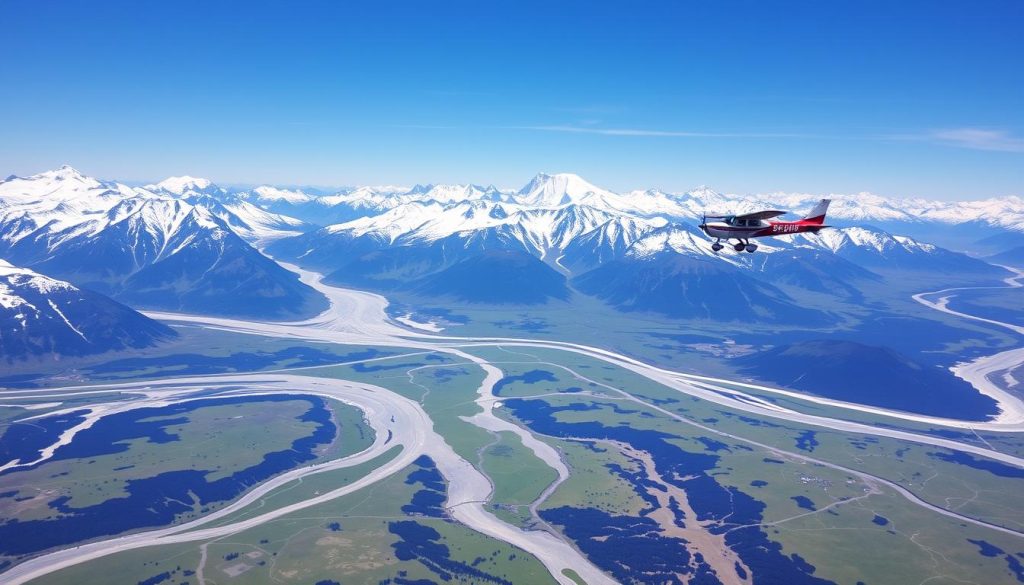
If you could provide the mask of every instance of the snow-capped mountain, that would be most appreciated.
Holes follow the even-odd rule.
[[[574,238],[564,247],[561,257],[557,259],[558,265],[576,273],[622,257],[637,242],[668,224],[667,220],[661,217],[647,218],[639,218],[627,216],[615,217],[579,236]]]
[[[977,222],[1004,229],[1024,231],[1024,198],[1015,195],[971,201],[941,201],[918,198],[901,198],[885,197],[866,192],[851,194],[810,194],[777,192],[750,197],[768,206],[784,209],[806,209],[824,196],[833,200],[828,212],[830,218],[850,222],[879,224],[900,223],[935,223],[949,225],[959,225]],[[725,198],[735,200],[738,196],[730,195]]]
[[[406,196],[419,196],[424,200],[436,201],[445,203],[480,200],[501,201],[506,199],[505,195],[493,185],[486,187],[472,184],[458,185],[432,185],[417,185],[407,192]]]
[[[0,259],[0,360],[7,363],[32,357],[84,355],[124,349],[145,347],[176,335],[172,330],[104,296],[77,288],[69,283],[47,277],[28,269],[16,267]]]
[[[999,270],[980,260],[905,236],[895,236],[879,229],[867,227],[850,227],[829,229],[816,234],[801,234],[761,240],[756,254],[715,253],[709,249],[706,237],[696,228],[687,224],[673,224],[650,232],[626,250],[625,256],[640,259],[667,252],[697,258],[710,258],[736,266],[763,271],[784,257],[793,258],[799,256],[805,259],[825,255],[843,259],[868,270],[898,270],[921,271],[956,270],[963,274],[999,274]]]
[[[893,235],[882,230],[865,227],[847,227],[821,231],[818,235],[804,234],[780,238],[782,247],[788,245],[792,248],[817,248],[831,253],[863,267],[875,270],[954,271],[964,274],[976,273],[1001,274],[1000,270],[980,260],[905,236]]]
[[[418,200],[419,196],[403,197],[409,189],[403,187],[385,186],[364,186],[327,195],[316,195],[299,190],[282,190],[267,186],[263,186],[249,191],[237,193],[236,197],[246,200],[266,210],[296,218],[312,224],[321,226],[344,222],[367,216],[377,215],[403,203]]]
[[[233,226],[242,237],[253,243],[263,243],[284,237],[294,236],[311,228],[297,219],[268,212],[262,208],[230,195],[228,191],[207,180],[190,177],[174,177],[153,185],[138,188],[85,176],[70,166],[64,166],[59,169],[27,177],[10,177],[0,182],[0,241],[10,244],[29,235],[40,236],[39,229],[49,233],[62,232],[74,227],[89,223],[95,228],[97,220],[101,220],[126,200],[149,201],[187,201],[190,205],[203,207]]]
[[[292,204],[298,204],[310,202],[317,197],[295,189],[282,189],[270,186],[261,186],[255,188],[250,191],[247,198],[251,198],[256,204],[271,204],[275,202],[284,202]]]
[[[170,177],[162,181],[155,184],[146,185],[144,189],[156,193],[162,193],[177,196],[206,195],[222,195],[227,193],[227,190],[221,188],[207,179],[188,176],[181,176],[177,177]]]
[[[292,258],[304,253],[304,258],[317,263],[336,257],[333,241],[360,241],[360,249],[388,246],[422,245],[453,237],[470,241],[491,240],[490,233],[502,241],[514,241],[539,257],[563,256],[579,266],[596,266],[582,251],[602,242],[598,262],[615,257],[645,236],[666,241],[651,240],[637,246],[638,254],[645,248],[657,251],[667,248],[708,256],[706,237],[691,225],[705,212],[736,213],[766,208],[809,208],[812,196],[777,194],[747,198],[723,195],[703,186],[688,193],[672,194],[657,190],[635,191],[621,195],[596,186],[573,174],[539,174],[515,194],[504,194],[496,189],[487,191],[469,186],[426,186],[372,200],[379,213],[367,213],[357,219],[335,224],[292,243]],[[868,194],[837,197],[829,217],[848,221],[921,223],[926,221],[906,210],[928,207],[920,200],[907,205]],[[1006,213],[1015,208],[1014,197],[1002,202],[998,221],[1009,222]],[[601,235],[593,230],[614,219],[609,229],[629,225],[615,234]],[[928,217],[949,218],[938,211],[950,206],[932,202]],[[681,226],[656,235],[650,233],[669,224]],[[351,204],[356,191],[335,199]],[[320,248],[331,249],[331,254],[318,254]]]
[[[245,200],[231,199],[222,203],[218,198],[208,195],[193,195],[184,199],[191,205],[204,208],[230,226],[232,230],[245,240],[257,246],[261,246],[282,238],[295,236],[315,228],[311,225],[294,217],[270,212]]]
[[[59,170],[30,177],[9,179],[0,183],[0,256],[17,264],[37,269],[144,307],[238,314],[263,314],[287,316],[303,314],[322,306],[322,299],[295,276],[261,254],[241,237],[257,243],[301,233],[305,226],[296,219],[274,215],[244,201],[220,202],[227,192],[208,182],[189,178],[160,183],[159,192],[91,179],[66,166]]]
[[[525,209],[556,208],[571,204],[591,206],[604,211],[640,217],[662,217],[674,221],[693,220],[705,213],[739,213],[767,208],[775,208],[799,211],[809,208],[824,196],[833,199],[829,217],[844,225],[869,223],[887,227],[894,225],[913,228],[931,224],[956,225],[979,223],[1003,229],[1024,230],[1024,198],[1013,196],[976,201],[948,202],[914,198],[891,198],[864,192],[853,194],[816,194],[776,192],[759,194],[724,194],[703,185],[687,192],[670,193],[657,189],[638,190],[618,193],[597,186],[576,175],[568,173],[550,174],[540,173],[516,192],[469,184],[441,185],[416,185],[412,189],[392,186],[369,186],[343,190],[331,195],[314,195],[298,190],[287,190],[264,186],[239,194],[245,199],[265,209],[299,218],[320,225],[337,224],[365,217],[373,217],[410,203],[430,203],[453,204],[470,201],[487,201],[511,204]],[[190,183],[192,192],[216,188],[197,179],[184,177],[171,180],[167,190],[179,193],[188,191],[181,185]]]
[[[857,294],[855,282],[875,279],[888,270],[950,270],[980,278],[1000,269],[899,233],[893,229],[945,226],[960,221],[976,226],[1024,226],[1024,201],[1016,198],[960,203],[889,199],[869,194],[835,195],[828,220],[840,226],[816,236],[783,237],[762,241],[758,254],[714,253],[695,221],[705,213],[737,213],[766,208],[804,210],[816,202],[818,195],[778,193],[739,197],[702,187],[681,194],[652,189],[617,194],[571,174],[539,174],[517,191],[470,184],[360,187],[329,194],[265,186],[243,191],[225,190],[210,181],[184,175],[139,188],[95,180],[65,166],[57,171],[0,182],[0,255],[141,304],[215,310],[182,293],[179,278],[206,291],[197,293],[207,302],[231,287],[227,279],[245,277],[258,298],[308,308],[311,292],[245,242],[265,246],[273,256],[326,271],[332,281],[370,288],[407,290],[410,282],[424,283],[435,275],[458,274],[482,270],[476,256],[501,252],[526,253],[564,277],[574,278],[609,264],[660,262],[662,272],[677,280],[682,275],[738,270],[755,279],[772,272],[781,283],[827,292],[829,280],[824,267],[850,281],[834,289],[852,298]],[[314,231],[309,223],[328,224]],[[679,263],[663,258],[689,258]]]
[[[834,228],[819,235],[764,239],[757,254],[715,253],[695,222],[706,209],[719,213],[751,211],[791,203],[810,208],[801,198],[791,197],[780,202],[759,199],[739,200],[703,187],[688,193],[672,194],[656,190],[636,191],[621,195],[597,187],[574,175],[538,175],[516,193],[488,196],[462,187],[440,190],[437,186],[419,187],[391,197],[391,208],[273,244],[270,249],[275,255],[328,271],[333,282],[382,290],[405,290],[406,285],[470,260],[475,255],[501,250],[529,253],[570,278],[614,262],[620,271],[631,263],[641,263],[647,271],[633,271],[638,277],[677,280],[693,274],[714,274],[734,280],[733,269],[759,280],[770,274],[776,282],[851,299],[858,298],[860,284],[883,278],[875,271],[953,271],[966,278],[986,278],[1000,271],[983,262],[915,239],[864,226]],[[874,218],[899,218],[879,199],[868,200]],[[440,192],[468,194],[465,198],[447,202],[427,195]],[[771,305],[780,311],[786,300],[773,294]],[[597,292],[591,281],[583,278],[581,288]],[[698,264],[669,261],[671,257],[692,259]]]
[[[506,248],[524,249],[538,257],[555,259],[577,238],[616,218],[623,219],[621,215],[592,206],[572,204],[550,208],[527,208],[518,204],[480,200],[444,204],[436,201],[406,203],[381,214],[327,227],[300,237],[282,241],[268,248],[271,252],[324,267],[336,266],[339,259],[347,259],[338,256],[339,246],[362,250],[404,246],[426,246],[445,241],[451,246],[467,248]],[[636,230],[625,230],[616,237],[621,238],[631,235]]]
[[[567,173],[551,175],[540,172],[514,196],[515,201],[520,204],[526,206],[550,208],[573,203],[585,203],[587,199],[618,198],[616,194],[593,185],[576,175]]]
[[[516,192],[469,184],[455,185],[418,185],[410,189],[392,186],[360,187],[325,196],[315,196],[299,190],[287,190],[264,186],[243,193],[246,199],[263,208],[278,211],[273,206],[287,204],[294,212],[298,206],[310,209],[311,219],[300,212],[291,214],[321,225],[376,215],[404,204],[435,201],[443,204],[482,200],[515,204],[527,208],[554,208],[570,204],[587,205],[610,211],[643,217],[658,216],[678,220],[699,218],[703,213],[737,213],[766,208],[778,208],[799,211],[810,207],[823,196],[831,198],[830,218],[846,224],[857,223],[918,225],[923,224],[959,225],[977,223],[1004,229],[1024,231],[1024,197],[1010,196],[973,201],[948,202],[924,199],[887,197],[865,192],[850,194],[817,194],[774,192],[757,194],[724,194],[703,185],[687,192],[671,193],[656,189],[639,190],[617,193],[592,184],[577,175],[568,173],[550,174],[540,173]],[[225,191],[206,180],[187,176],[171,178],[145,188],[158,192],[180,195],[192,193],[218,194]]]
[[[722,321],[765,322],[779,323],[799,322],[812,327],[827,320],[822,313],[802,307],[776,286],[756,278],[748,271],[708,258],[698,258],[669,252],[650,255],[637,259],[621,259],[606,263],[573,279],[573,283],[578,290],[601,299],[622,310],[658,313],[678,318]]]

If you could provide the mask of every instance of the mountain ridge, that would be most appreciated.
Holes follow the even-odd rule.
[[[148,347],[177,336],[173,330],[133,310],[102,295],[78,288],[70,284],[0,260],[0,358],[9,363],[36,358],[91,355],[112,351]]]

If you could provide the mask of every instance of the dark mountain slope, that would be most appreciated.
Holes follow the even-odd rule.
[[[835,399],[936,416],[948,416],[981,420],[997,412],[994,401],[978,392],[966,382],[954,376],[947,370],[920,364],[888,348],[838,340],[815,340],[787,345],[734,359],[743,372],[765,381]]]

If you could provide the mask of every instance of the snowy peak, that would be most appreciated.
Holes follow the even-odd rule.
[[[626,252],[626,256],[635,259],[647,259],[661,254],[668,253],[693,257],[717,259],[734,264],[744,259],[740,255],[715,254],[711,249],[706,236],[696,228],[687,224],[667,224],[659,228],[651,230],[635,241]]]
[[[91,177],[87,177],[72,167],[66,165],[57,169],[25,177],[12,176],[0,182],[0,200],[9,203],[44,199],[66,199],[84,194],[116,190],[121,187],[115,184],[105,183]]]
[[[314,197],[300,190],[294,190],[282,189],[270,186],[261,186],[253,189],[251,193],[250,198],[258,202],[264,203],[281,202],[296,204],[306,203],[314,199]]]
[[[70,165],[63,165],[58,169],[45,172],[26,178],[32,180],[40,180],[58,182],[75,182],[94,187],[100,185],[100,182],[95,179],[86,176]]]
[[[824,248],[836,254],[850,253],[855,250],[861,253],[869,252],[884,256],[896,253],[903,254],[930,253],[936,250],[935,246],[917,241],[912,238],[904,236],[894,236],[882,230],[860,227],[849,227],[825,230],[816,235],[803,234],[793,237],[791,241],[794,245]]]
[[[609,191],[600,188],[592,184],[575,174],[563,173],[552,175],[541,173],[536,176],[514,196],[515,201],[523,205],[538,207],[555,207],[581,201],[589,195],[606,196],[616,196]]]
[[[68,283],[47,277],[25,268],[16,267],[4,260],[0,259],[0,310],[17,308],[24,305],[28,310],[36,308],[24,298],[24,291],[29,288],[39,294],[48,294],[55,291],[73,291],[77,289]]]
[[[245,201],[235,203],[219,205],[208,207],[211,213],[222,220],[236,233],[248,242],[263,244],[285,237],[297,235],[311,228],[308,224],[297,219],[267,211],[258,206]]]
[[[154,184],[146,185],[145,189],[157,192],[180,196],[186,196],[192,194],[207,194],[211,195],[224,193],[225,191],[207,179],[188,176],[170,177],[158,183]]]
[[[246,202],[245,198],[229,194],[208,180],[191,177],[175,177],[144,188],[133,188],[121,184],[104,182],[83,175],[72,167],[66,166],[59,169],[23,178],[16,177],[0,183],[0,245],[10,245],[30,236],[37,242],[44,242],[48,250],[77,236],[93,236],[130,217],[139,225],[140,234],[148,234],[163,242],[188,213],[201,208],[209,213],[196,215],[201,225],[211,226],[217,224],[219,230],[229,228],[250,242],[266,242],[306,231],[306,224],[293,218],[273,213]],[[218,222],[206,221],[205,216],[218,217]]]
[[[383,210],[392,208],[402,203],[421,199],[421,196],[408,196],[409,191],[404,188],[388,186],[363,186],[347,191],[316,198],[316,202],[323,206],[329,207],[338,206],[350,206],[354,208],[362,208]]]
[[[501,193],[494,185],[486,187],[472,184],[462,185],[433,185],[423,186],[417,185],[405,195],[418,195],[425,199],[434,200],[444,203],[480,200],[500,201],[502,197]]]

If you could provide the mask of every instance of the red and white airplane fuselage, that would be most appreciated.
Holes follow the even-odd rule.
[[[805,232],[816,233],[822,229],[830,227],[824,224],[826,212],[831,200],[823,198],[805,217],[794,221],[769,221],[773,218],[788,213],[780,210],[768,210],[744,214],[728,215],[706,215],[699,227],[710,237],[716,238],[711,248],[716,252],[725,247],[719,242],[724,238],[727,242],[734,239],[738,242],[733,246],[735,250],[753,252],[757,249],[757,245],[748,241],[753,238],[778,236]]]

